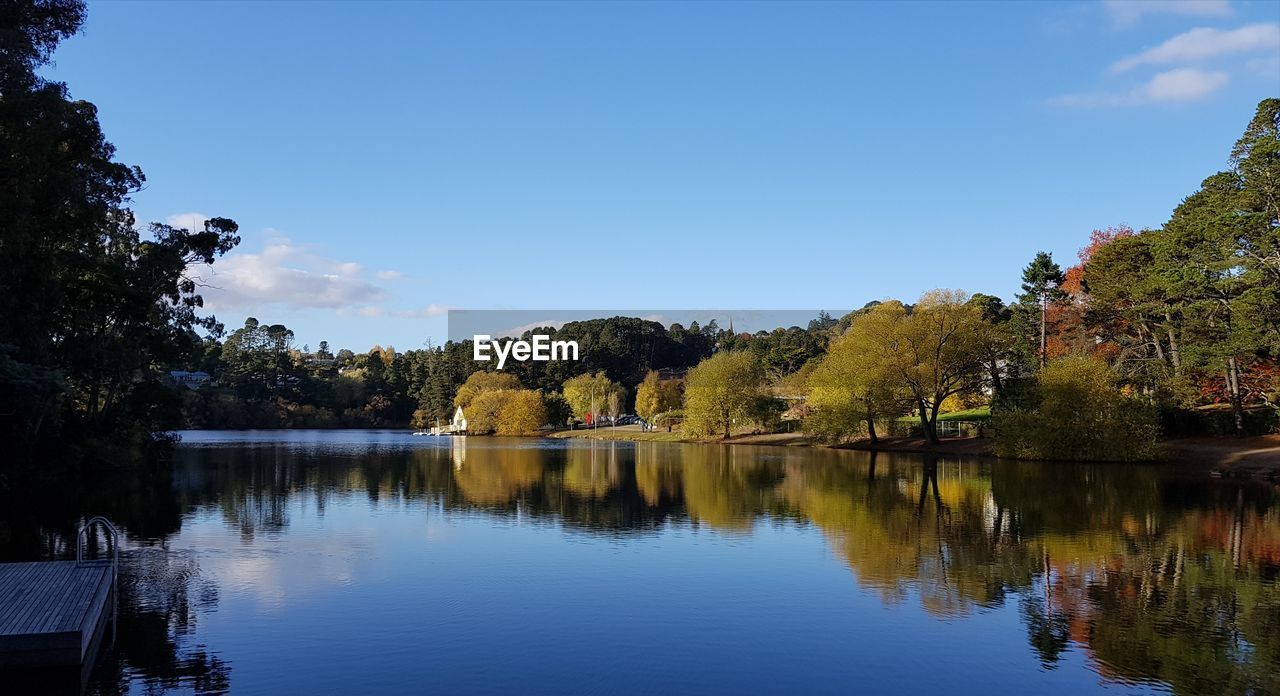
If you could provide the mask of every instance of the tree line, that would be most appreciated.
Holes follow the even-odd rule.
[[[257,427],[428,426],[481,396],[478,424],[505,433],[635,411],[653,423],[709,437],[794,423],[825,437],[875,437],[909,416],[927,441],[936,442],[939,415],[959,408],[990,405],[1003,451],[1032,457],[1061,450],[1064,441],[1091,443],[1081,457],[1111,451],[1137,458],[1148,456],[1156,432],[1264,432],[1275,426],[1280,336],[1280,99],[1264,99],[1226,157],[1227,168],[1210,176],[1156,229],[1110,228],[1094,232],[1075,264],[1063,270],[1049,253],[1037,253],[1022,272],[1022,292],[1010,301],[952,290],[930,291],[913,303],[878,301],[838,318],[822,314],[808,324],[748,334],[723,329],[714,322],[670,325],[618,316],[529,331],[580,343],[580,362],[516,363],[501,378],[477,377],[469,341],[404,351],[378,346],[359,352],[297,345],[289,328],[250,319],[230,333],[206,311],[190,267],[214,262],[240,242],[235,221],[215,216],[196,230],[134,220],[129,197],[146,182],[141,169],[118,162],[90,103],[72,98],[66,85],[39,76],[59,42],[79,30],[86,10],[80,0],[33,0],[4,5],[0,35],[0,358],[0,434],[27,460],[50,447],[152,442],[157,434],[176,427]],[[203,370],[213,377],[198,390],[173,388],[171,370]]]

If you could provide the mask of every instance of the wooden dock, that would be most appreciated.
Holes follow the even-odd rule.
[[[120,536],[116,528],[105,517],[92,517],[80,528],[76,540],[76,560],[0,564],[0,669],[38,671],[78,665],[82,690],[91,669],[108,622],[112,623],[113,637],[115,628]],[[85,558],[85,543],[97,529],[105,535],[110,555],[99,560]]]
[[[83,665],[92,662],[107,624],[114,617],[114,569],[112,561],[69,561],[59,561],[0,564],[0,668],[20,668]]]

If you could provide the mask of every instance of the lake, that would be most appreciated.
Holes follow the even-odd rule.
[[[1280,511],[1276,485],[1259,481],[1219,480],[1171,466],[1044,464],[797,448],[485,438],[431,438],[390,431],[184,432],[171,468],[140,467],[68,488],[51,485],[9,497],[0,518],[0,561],[66,556],[80,514],[105,514],[125,529],[119,630],[114,651],[104,652],[86,687],[88,693],[409,693],[432,692],[1055,694],[1122,693],[1280,693]]]

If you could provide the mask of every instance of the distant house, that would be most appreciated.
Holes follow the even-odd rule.
[[[212,378],[209,373],[202,371],[185,371],[175,370],[169,372],[170,379],[176,384],[194,390],[198,389]]]
[[[451,434],[466,434],[468,427],[468,422],[461,407],[457,407],[452,419],[448,425],[442,426],[436,426],[432,431],[434,435]]]

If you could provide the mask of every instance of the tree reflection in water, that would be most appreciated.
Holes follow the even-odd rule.
[[[12,560],[63,553],[78,514],[106,514],[123,523],[133,548],[126,564],[119,649],[95,683],[113,685],[131,670],[156,683],[212,692],[228,689],[234,673],[215,656],[216,646],[184,645],[192,621],[217,604],[217,587],[201,580],[195,557],[164,550],[163,543],[193,511],[212,511],[247,539],[288,529],[290,501],[306,500],[320,517],[334,500],[361,496],[377,507],[421,502],[446,511],[470,511],[561,526],[575,533],[615,535],[652,534],[671,524],[704,527],[717,534],[749,535],[761,522],[815,526],[851,571],[857,587],[873,590],[887,603],[916,602],[937,618],[956,619],[1015,601],[1032,651],[1051,670],[1066,651],[1082,650],[1096,671],[1109,680],[1170,685],[1176,693],[1280,693],[1280,520],[1274,487],[1260,482],[1213,481],[1152,466],[986,462],[794,448],[574,442],[551,445],[474,438],[446,447],[372,447],[339,451],[286,447],[182,448],[172,479],[154,476],[51,505],[23,504],[6,511],[0,552]]]
[[[162,548],[142,548],[130,551],[122,560],[119,582],[121,603],[115,650],[104,651],[95,672],[92,691],[96,693],[118,693],[127,691],[128,681],[141,681],[150,690],[183,688],[202,694],[227,693],[230,688],[231,667],[204,646],[191,644],[199,613],[210,611],[217,605],[217,586],[201,578],[195,557],[191,552],[169,551]]]

